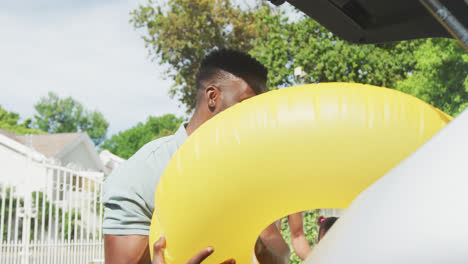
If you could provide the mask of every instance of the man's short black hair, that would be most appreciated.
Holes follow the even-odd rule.
[[[203,89],[203,82],[209,81],[218,78],[222,78],[223,72],[227,72],[232,74],[239,78],[243,79],[254,91],[257,94],[265,92],[268,72],[267,68],[248,54],[239,51],[226,49],[219,49],[221,50],[216,50],[207,55],[202,62],[196,77],[196,86],[198,90]]]

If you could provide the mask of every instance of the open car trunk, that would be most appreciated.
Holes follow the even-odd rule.
[[[378,43],[396,41],[420,38],[439,37],[446,37],[451,38],[451,35],[426,8],[419,0],[286,0],[291,4],[321,24],[340,38],[355,43]],[[468,0],[439,0],[456,18],[465,28],[468,28]],[[279,4],[285,1],[277,0],[270,0],[274,3]]]

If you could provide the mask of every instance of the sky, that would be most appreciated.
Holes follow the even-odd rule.
[[[176,99],[170,99],[167,93],[172,81],[162,79],[163,68],[150,60],[143,41],[140,36],[128,22],[130,18],[129,11],[138,6],[138,0],[0,0],[0,105],[7,110],[17,112],[24,118],[33,117],[35,111],[33,105],[50,91],[57,93],[61,97],[71,96],[83,104],[87,109],[100,111],[109,122],[108,136],[131,127],[141,121],[145,121],[149,115],[157,116],[170,113],[185,117],[185,110]]]

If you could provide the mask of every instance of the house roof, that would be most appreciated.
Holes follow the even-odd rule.
[[[340,38],[355,43],[378,43],[405,40],[418,38],[441,37],[451,37],[447,30],[439,23],[423,5],[419,0],[312,0],[286,0],[291,4],[321,24]],[[439,0],[459,21],[463,26],[468,27],[468,0]],[[281,4],[285,0],[269,0],[276,4]]]
[[[26,146],[31,147],[32,142],[32,148],[46,156],[48,158],[56,156],[58,154],[74,141],[81,137],[85,135],[85,133],[68,133],[46,134],[20,135],[1,129],[0,130],[0,134],[4,135]]]
[[[0,128],[0,135],[3,135],[19,143],[23,144],[23,142],[19,139],[17,137],[18,135],[9,131],[5,130]]]
[[[0,129],[0,145],[1,145],[23,155],[28,156],[30,156],[33,160],[41,162],[47,159],[43,154],[36,151],[24,145],[20,142],[18,140],[15,136],[17,135],[15,134],[10,132],[2,129]]]
[[[69,145],[80,137],[84,135],[84,133],[60,133],[56,134],[39,134],[24,136],[26,135],[18,135],[17,137],[25,146],[30,146],[29,139],[31,136],[32,147],[37,151],[43,154],[48,158],[56,156],[59,153]]]
[[[100,170],[104,170],[105,168],[96,151],[94,145],[86,132],[80,133],[68,133],[46,134],[38,134],[18,135],[0,128],[0,134],[20,144],[21,145],[16,145],[16,148],[22,146],[30,148],[48,158],[53,158],[59,160],[72,151],[79,145],[83,143],[88,151],[89,156]]]

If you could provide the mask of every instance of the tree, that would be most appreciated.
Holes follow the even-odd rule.
[[[169,114],[159,117],[149,117],[145,124],[140,122],[137,125],[127,130],[120,132],[104,142],[101,147],[102,149],[106,149],[115,154],[121,157],[128,159],[145,144],[155,139],[173,134],[179,127],[183,120],[182,118],[178,118],[171,114]]]
[[[295,67],[300,66],[308,73],[304,81],[311,83],[336,81],[365,83],[394,88],[397,81],[403,80],[413,68],[415,61],[411,51],[419,45],[419,41],[400,42],[395,44],[373,45],[357,45],[341,40],[307,16],[296,13],[297,20],[290,21],[287,14],[265,4],[243,9],[228,0],[219,1],[215,0],[171,0],[167,6],[161,6],[150,0],[147,4],[141,6],[132,12],[132,22],[136,28],[143,28],[147,31],[143,38],[152,58],[169,66],[165,76],[173,79],[174,85],[170,91],[171,96],[178,95],[180,101],[187,106],[188,111],[192,110],[195,104],[195,74],[205,54],[216,48],[232,48],[247,52],[262,62],[270,71],[268,85],[270,89],[295,84],[293,72]]]
[[[71,211],[66,211],[47,200],[44,201],[45,195],[43,192],[37,192],[35,191],[31,193],[32,204],[38,204],[40,208],[37,208],[37,226],[35,225],[35,221],[31,218],[29,224],[32,231],[30,234],[30,240],[34,239],[34,233],[38,234],[42,228],[42,223],[44,223],[44,229],[50,231],[52,227],[53,223],[49,223],[50,220],[58,218],[58,234],[61,238],[62,233],[67,240],[68,231],[70,228],[70,238],[73,239],[77,236],[73,228],[81,219],[81,213],[79,213],[77,209],[71,209]],[[21,228],[23,219],[22,218],[18,224],[18,231],[15,235],[12,231],[14,220],[18,212],[18,208],[24,207],[24,198],[17,198],[9,187],[5,187],[0,184],[0,189],[5,188],[4,192],[5,196],[0,196],[0,204],[5,204],[5,208],[3,208],[1,213],[5,216],[2,223],[4,227],[2,236],[0,239],[7,242],[8,236],[8,232],[10,232],[11,240],[15,239],[14,234],[17,239],[22,239],[23,229]],[[9,214],[13,220],[10,224],[9,221]],[[62,231],[62,221],[65,228]],[[49,219],[49,214],[51,215],[52,219]],[[13,206],[10,208],[10,202]],[[76,219],[78,222],[74,223]],[[64,214],[65,218],[62,217]]]
[[[255,27],[255,12],[259,7],[248,8],[250,10],[242,10],[240,6],[233,3],[229,0],[173,0],[164,6],[158,1],[149,0],[147,4],[141,5],[131,12],[132,17],[131,21],[135,28],[146,30],[143,38],[151,58],[168,67],[165,76],[172,79],[174,83],[169,93],[172,97],[178,97],[181,103],[187,106],[187,113],[194,109],[196,97],[195,75],[200,63],[207,53],[216,48],[230,48],[248,52],[252,47],[252,40],[258,36]]]
[[[39,102],[34,106],[38,114],[34,116],[34,125],[39,129],[51,133],[78,132],[87,132],[90,137],[97,146],[105,139],[109,124],[101,113],[97,111],[90,111],[84,108],[83,105],[71,97],[65,98],[64,99],[60,98],[54,92],[49,92],[47,97],[41,98]]]
[[[406,41],[397,43],[374,45],[376,44],[358,45],[341,40],[315,21],[304,15],[296,14],[300,18],[295,21],[290,21],[285,13],[273,13],[265,9],[257,11],[257,28],[260,36],[253,41],[255,46],[249,53],[261,61],[269,70],[269,88],[294,85],[295,81],[293,77],[294,68],[301,66],[307,74],[303,80],[307,83],[330,82],[350,82],[363,83],[394,88],[397,81],[405,79],[408,72],[414,68],[415,58],[411,55],[414,49],[420,45],[421,41]]]
[[[75,230],[74,227],[81,224],[81,214],[77,208],[73,208],[70,210],[66,210],[60,207],[46,199],[46,195],[42,192],[37,192],[35,191],[31,193],[32,197],[32,204],[38,204],[37,217],[38,226],[34,226],[34,221],[31,221],[30,225],[32,230],[36,229],[36,233],[41,227],[43,221],[44,223],[44,229],[50,231],[54,223],[49,223],[49,220],[52,220],[58,218],[57,223],[59,223],[58,228],[58,236],[60,237],[63,235],[65,239],[68,239],[68,234],[70,231],[70,239],[73,239],[79,235],[79,234],[75,234]],[[31,241],[33,238],[33,232],[31,232]],[[49,214],[53,218],[49,219]],[[62,222],[64,227],[62,230]],[[80,231],[77,229],[77,233]]]
[[[44,133],[43,131],[35,130],[36,129],[31,129],[31,125],[32,121],[28,117],[24,122],[20,123],[20,119],[21,119],[19,114],[14,112],[9,112],[0,106],[0,128],[18,134],[37,134]]]
[[[468,53],[465,53],[463,49],[456,40],[442,39],[428,39],[415,51],[416,65],[408,78],[400,81],[397,86],[398,89],[418,97],[423,100],[439,108],[445,112],[452,115],[456,115],[468,107]]]
[[[233,48],[248,52],[263,63],[270,71],[268,85],[270,89],[297,84],[293,77],[294,67],[301,66],[307,74],[304,80],[307,83],[330,82],[357,82],[399,89],[419,97],[449,113],[456,114],[467,106],[466,87],[466,56],[453,40],[420,40],[404,41],[396,43],[357,45],[341,40],[313,20],[301,13],[287,14],[265,4],[259,4],[253,8],[242,8],[228,0],[170,0],[166,7],[150,0],[147,4],[141,6],[132,12],[132,22],[135,27],[146,31],[143,37],[151,57],[169,67],[165,76],[174,79],[174,85],[170,91],[171,96],[177,95],[190,112],[195,105],[195,74],[204,55],[215,48]],[[298,18],[294,20],[288,19],[292,15]]]
[[[18,123],[20,118],[19,114],[14,112],[9,112],[4,109],[0,106],[0,122],[10,125],[19,125]]]

